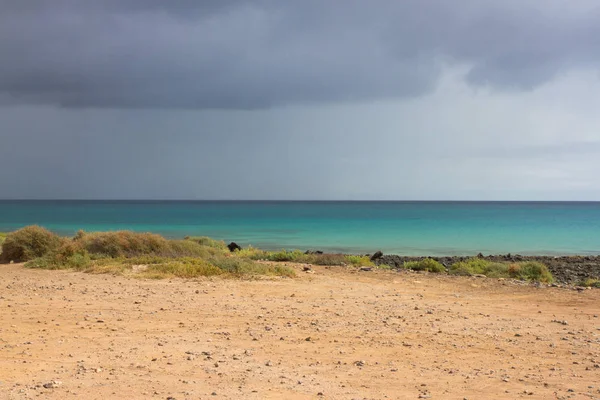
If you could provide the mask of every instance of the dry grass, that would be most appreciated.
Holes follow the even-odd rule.
[[[241,254],[231,254],[223,243],[207,238],[190,238],[183,240],[170,240],[156,234],[125,231],[88,233],[81,231],[71,240],[61,237],[58,245],[38,253],[38,257],[31,259],[26,265],[31,268],[58,269],[70,269],[92,273],[126,274],[149,278],[160,278],[171,277],[192,278],[202,276],[225,276],[236,277],[262,275],[291,277],[295,275],[293,269],[285,266],[265,265]]]

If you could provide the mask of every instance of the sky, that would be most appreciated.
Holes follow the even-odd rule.
[[[372,0],[214,0],[51,0],[0,1],[0,199],[146,199],[417,200],[600,200],[600,3],[596,0]]]

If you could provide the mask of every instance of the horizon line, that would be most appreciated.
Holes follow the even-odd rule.
[[[599,203],[600,200],[504,200],[493,200],[463,199],[459,200],[455,199],[441,199],[437,200],[425,199],[363,199],[266,199],[131,199],[109,198],[102,199],[68,198],[6,198],[0,198],[0,202],[33,202],[37,201],[41,202],[46,201],[66,202],[70,201],[91,202],[107,201],[122,202],[281,202],[377,202],[402,202],[406,203],[413,202],[487,202],[511,202],[516,203],[531,202],[547,203],[570,202],[593,203]]]

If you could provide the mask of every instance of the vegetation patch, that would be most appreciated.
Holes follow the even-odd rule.
[[[0,262],[25,262],[48,254],[57,250],[66,240],[53,233],[41,227],[33,225],[25,227],[8,234],[4,239],[2,245],[2,250],[0,257]]]
[[[600,288],[600,279],[594,278],[588,278],[581,283],[581,286],[589,287]]]
[[[446,270],[442,264],[437,261],[430,258],[427,258],[416,261],[409,261],[404,263],[404,268],[416,271],[425,271],[437,273],[445,272]]]
[[[361,267],[372,266],[375,264],[370,260],[371,259],[367,256],[346,255],[345,258],[346,263],[354,266]],[[383,268],[388,267],[389,270],[388,266],[381,265],[380,268]]]
[[[6,237],[9,234],[1,232],[0,233],[0,258],[1,260],[2,246],[3,242],[5,241]]]
[[[530,281],[537,281],[541,282],[550,283],[554,281],[553,277],[546,265],[539,262],[532,261],[528,261],[509,265],[508,268],[509,275],[513,278]]]
[[[129,274],[142,277],[155,278],[173,277],[190,278],[202,276],[228,276],[239,277],[262,275],[291,277],[295,275],[294,270],[283,265],[268,265],[247,257],[252,254],[230,253],[223,242],[201,237],[193,237],[182,240],[170,240],[155,234],[126,231],[87,233],[80,230],[73,239],[62,238],[39,227],[23,228],[27,233],[32,229],[37,236],[39,231],[56,241],[51,245],[33,247],[28,244],[39,242],[21,239],[17,243],[26,243],[25,250],[31,247],[36,251],[28,250],[27,257],[21,257],[17,261],[28,261],[26,266],[32,268],[57,269],[70,269],[93,273]],[[14,233],[19,239],[24,234],[18,231]],[[13,233],[6,236],[8,241]],[[16,252],[10,248],[11,254]]]
[[[477,275],[481,274],[493,278],[511,278],[523,280],[544,282],[549,283],[553,282],[553,277],[546,265],[538,262],[530,261],[510,264],[506,263],[494,262],[479,258],[472,258],[468,260],[459,262],[452,265],[449,270],[449,274],[466,276]]]
[[[336,254],[308,253],[297,250],[266,251],[250,247],[231,253],[224,242],[205,237],[188,237],[182,240],[172,240],[156,234],[125,231],[87,233],[81,230],[72,238],[63,238],[39,226],[29,226],[8,234],[0,234],[1,253],[0,258],[2,262],[27,262],[26,266],[33,268],[56,269],[70,269],[94,273],[127,274],[150,278],[174,277],[189,278],[201,276],[232,276],[239,277],[259,275],[291,277],[295,275],[294,269],[280,263],[285,262],[331,266],[373,267],[373,263],[368,256]],[[495,278],[510,278],[551,283],[553,278],[546,265],[531,261],[511,263],[492,262],[482,258],[473,258],[453,264],[448,270],[449,274],[466,276],[479,275]],[[446,268],[439,262],[431,258],[424,258],[414,261],[408,261],[403,264],[406,269],[436,273],[446,272]],[[600,287],[600,279],[590,279],[582,283],[586,286]],[[385,265],[377,268],[390,268]]]
[[[508,264],[488,261],[480,258],[472,258],[465,261],[458,262],[452,265],[449,270],[449,274],[455,275],[468,276],[481,274],[482,275],[493,278],[509,277],[508,270]]]
[[[227,247],[224,241],[216,240],[209,237],[201,236],[203,237],[188,236],[184,239],[190,241],[195,242],[203,246],[211,247],[216,248],[221,250],[225,250]]]
[[[368,256],[321,253],[306,253],[299,250],[283,250],[272,252],[265,251],[249,247],[249,248],[236,251],[235,254],[241,257],[256,260],[262,260],[276,262],[288,262],[328,266],[339,266],[343,265],[364,266],[374,266]]]

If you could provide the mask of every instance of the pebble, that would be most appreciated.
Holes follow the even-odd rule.
[[[51,389],[60,387],[62,384],[62,382],[57,380],[53,380],[53,381],[43,384],[43,387],[47,389]]]

